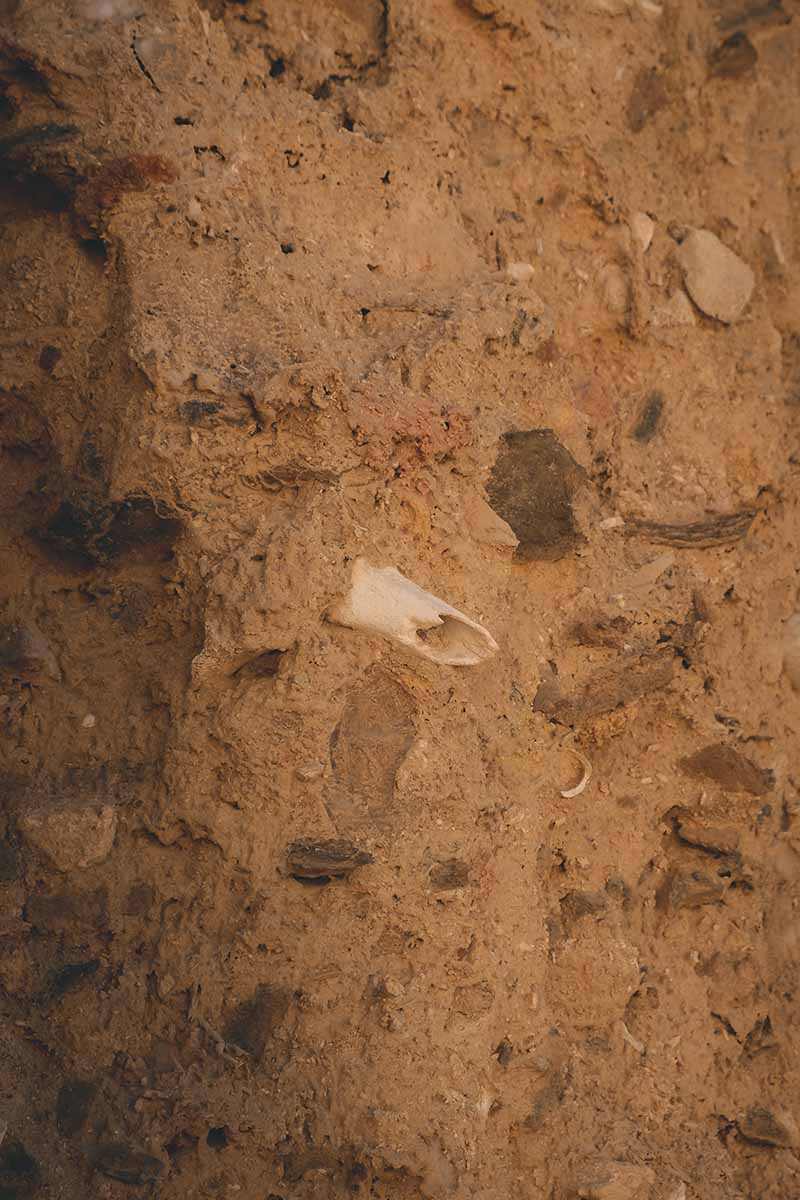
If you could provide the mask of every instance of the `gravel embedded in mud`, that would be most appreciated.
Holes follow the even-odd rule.
[[[797,420],[800,383],[798,19],[787,0],[564,0],[243,0],[58,0],[37,6],[9,2],[0,39],[0,177],[3,353],[0,368],[0,1196],[276,1200],[548,1197],[553,1200],[782,1200],[800,1193],[796,1032],[798,858]],[[427,603],[416,650],[479,627],[485,661],[457,668],[408,651],[390,621],[336,624],[358,560],[400,573]],[[576,756],[592,770],[576,795]]]

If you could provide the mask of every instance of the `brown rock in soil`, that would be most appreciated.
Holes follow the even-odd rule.
[[[94,804],[74,804],[62,803],[34,808],[21,815],[18,821],[19,830],[27,842],[38,850],[58,869],[64,871],[83,869],[101,863],[111,852],[116,834],[117,816],[114,807],[101,803]]]
[[[572,629],[572,636],[579,645],[611,649],[622,650],[632,631],[633,627],[631,620],[620,614],[608,615],[599,613],[579,620]]]
[[[601,893],[591,892],[580,892],[574,891],[567,894],[560,899],[560,908],[563,921],[568,926],[583,917],[588,916],[601,917],[608,911],[608,898]]]
[[[668,877],[659,889],[656,896],[657,907],[662,910],[667,909],[678,911],[685,908],[693,909],[722,902],[726,889],[725,884],[719,880],[712,879],[706,873],[699,871],[676,871]]]
[[[81,1131],[86,1124],[91,1106],[97,1091],[96,1086],[92,1083],[74,1079],[66,1082],[59,1091],[56,1103],[56,1122],[59,1130],[64,1136],[73,1137]]]
[[[538,1131],[544,1124],[546,1120],[557,1108],[566,1096],[569,1079],[568,1069],[563,1068],[554,1072],[552,1076],[537,1093],[533,1099],[530,1112],[523,1125],[524,1129],[531,1131]]]
[[[0,884],[11,882],[19,877],[19,867],[17,854],[15,848],[5,841],[0,841]]]
[[[466,862],[456,859],[449,859],[435,864],[430,870],[430,880],[433,887],[438,890],[449,890],[461,888],[467,885],[469,881],[469,868]]]
[[[632,431],[633,438],[639,442],[645,444],[652,440],[659,428],[664,406],[664,396],[660,391],[654,390],[649,394],[644,403]]]
[[[512,529],[519,541],[515,556],[518,561],[554,561],[562,558],[576,547],[581,541],[573,513],[573,497],[585,478],[584,471],[548,428],[505,433],[501,440],[500,450],[487,485],[487,494],[492,507]]]
[[[652,1169],[643,1166],[621,1162],[614,1162],[599,1170],[595,1176],[579,1185],[577,1195],[583,1200],[646,1200],[656,1180],[656,1176]]]
[[[626,110],[627,123],[632,132],[639,133],[651,119],[667,106],[669,97],[663,78],[655,69],[642,68],[637,74]]]
[[[701,229],[692,229],[678,248],[677,256],[684,273],[685,286],[695,304],[705,313],[727,324],[732,324],[742,315],[750,300],[756,282],[752,269],[712,233]]]
[[[711,779],[722,786],[727,791],[748,793],[754,796],[764,796],[774,788],[774,775],[771,770],[759,767],[732,747],[720,743],[711,745],[702,749],[681,762],[683,769],[694,776]]]
[[[59,680],[60,673],[55,657],[47,641],[31,620],[25,623],[9,622],[0,625],[0,671],[23,675],[39,675]]]
[[[745,1039],[743,1050],[743,1057],[752,1058],[766,1051],[776,1049],[779,1044],[775,1035],[770,1017],[766,1016],[757,1020]]]
[[[721,9],[715,21],[721,30],[740,29],[749,26],[756,27],[782,25],[788,24],[792,19],[790,14],[784,7],[783,0],[742,0],[715,0],[714,7]]]
[[[686,815],[676,817],[674,825],[675,831],[679,839],[689,846],[700,849],[710,854],[721,857],[738,857],[740,840],[738,831],[732,828],[718,828],[708,827]]]
[[[348,695],[341,719],[331,738],[331,759],[334,779],[327,796],[329,809],[344,821],[356,818],[361,825],[365,819],[380,824],[387,820],[393,796],[396,773],[412,744],[416,733],[413,717],[416,709],[412,695],[396,678],[380,667],[373,667]]]
[[[260,984],[252,996],[237,1007],[225,1028],[225,1036],[228,1041],[238,1046],[257,1060],[262,1059],[269,1042],[288,1012],[291,996],[287,989],[267,984]]]
[[[357,867],[373,863],[374,859],[372,855],[360,849],[347,839],[331,839],[317,842],[307,839],[301,839],[291,844],[287,850],[287,863],[290,874],[303,879],[324,879],[332,877],[339,878],[349,876]]]
[[[753,71],[758,59],[757,51],[745,32],[738,30],[713,50],[709,57],[709,69],[712,76],[724,79],[736,79]]]
[[[164,1164],[153,1156],[141,1151],[134,1150],[124,1145],[115,1143],[102,1148],[95,1158],[95,1169],[108,1177],[133,1186],[142,1186],[155,1183],[162,1171]]]
[[[627,705],[669,685],[674,675],[674,657],[670,651],[649,651],[637,656],[625,656],[611,666],[592,673],[571,696],[561,696],[551,679],[540,688],[533,702],[534,711],[540,711],[560,723],[571,724],[589,720]]]
[[[738,1128],[741,1136],[747,1140],[759,1144],[779,1148],[784,1148],[792,1146],[795,1140],[790,1129],[769,1110],[758,1106],[750,1109],[738,1122]]]
[[[3,1137],[0,1141],[0,1197],[6,1197],[10,1200],[24,1200],[38,1191],[41,1183],[41,1175],[38,1163],[28,1152],[20,1141]]]
[[[24,918],[34,929],[49,933],[74,927],[99,929],[104,927],[107,921],[107,891],[104,887],[90,891],[82,892],[62,890],[47,894],[35,892],[28,898],[24,910]]]

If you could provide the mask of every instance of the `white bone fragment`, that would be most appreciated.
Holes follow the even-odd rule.
[[[375,568],[362,557],[354,561],[350,592],[329,610],[327,618],[336,624],[386,638],[437,664],[455,666],[475,666],[494,654],[499,647],[486,629],[444,601],[423,590],[393,567]]]

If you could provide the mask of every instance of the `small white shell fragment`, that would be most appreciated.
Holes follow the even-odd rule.
[[[794,690],[800,691],[800,613],[795,613],[786,622],[783,633],[783,668]]]
[[[531,263],[519,261],[508,263],[505,269],[505,274],[509,281],[516,283],[525,282],[531,279],[535,275],[535,270]]]
[[[566,747],[580,762],[583,768],[583,774],[581,779],[577,785],[570,789],[560,790],[560,795],[566,799],[571,799],[576,797],[584,791],[590,780],[592,775],[592,767],[588,759],[579,751],[572,747]]]
[[[354,561],[350,592],[328,611],[328,619],[339,625],[383,637],[436,664],[454,666],[474,666],[492,656],[498,649],[497,643],[486,629],[444,601],[423,590],[393,567],[375,568],[363,556]]]
[[[655,229],[655,223],[646,212],[636,212],[631,215],[630,223],[631,233],[641,248],[642,253],[646,253],[649,248],[652,241]]]

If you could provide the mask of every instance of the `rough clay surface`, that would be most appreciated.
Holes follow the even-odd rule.
[[[796,93],[800,21],[790,1],[570,0],[208,0],[5,0],[0,41],[2,216],[0,743],[0,1194],[10,1197],[473,1200],[782,1200],[800,1195],[798,696],[782,671],[784,622],[797,610],[800,134]],[[490,630],[500,650],[477,668],[442,667],[325,619],[359,558],[394,568]],[[676,228],[708,229],[755,271],[752,302],[731,327],[687,307]],[[75,869],[77,814],[102,810],[116,835],[103,860]],[[593,764],[590,785],[567,800],[578,771],[572,745]],[[646,252],[639,213],[654,222]]]

